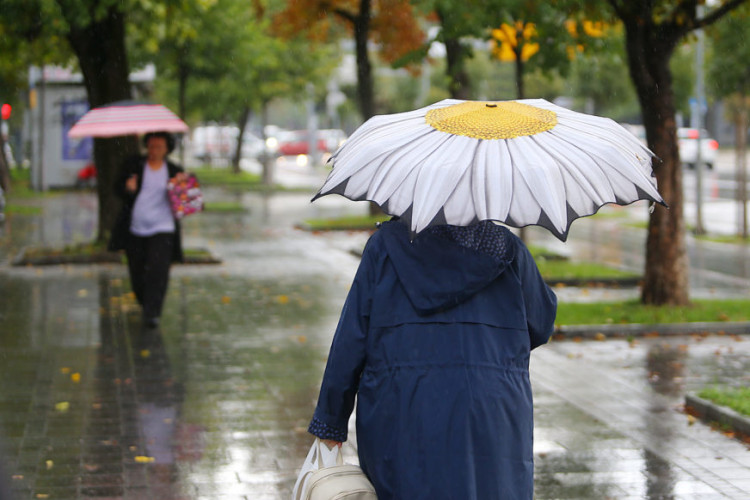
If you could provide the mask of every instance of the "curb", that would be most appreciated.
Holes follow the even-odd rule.
[[[729,426],[734,431],[745,436],[750,436],[750,418],[747,417],[727,407],[717,405],[694,394],[687,394],[685,397],[685,407],[687,411],[707,423],[714,422]]]
[[[566,325],[556,327],[552,337],[565,339],[577,337],[598,339],[603,336],[609,338],[622,338],[630,336],[662,336],[700,334],[726,334],[735,335],[750,334],[750,322],[693,322],[689,323],[639,324],[623,324],[613,325],[609,324],[597,325]]]

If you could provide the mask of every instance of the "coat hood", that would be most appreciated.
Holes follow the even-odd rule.
[[[456,306],[474,295],[497,278],[515,258],[517,245],[515,236],[506,228],[487,221],[467,227],[439,226],[425,230],[412,241],[408,227],[396,220],[382,223],[381,229],[386,251],[394,267],[399,280],[412,304],[419,314],[429,314]]]

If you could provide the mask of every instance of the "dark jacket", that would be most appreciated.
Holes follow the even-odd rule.
[[[556,297],[541,277],[527,247],[505,227],[486,225],[482,234],[487,240],[475,250],[425,231],[411,243],[408,227],[396,221],[384,223],[368,242],[334,336],[318,402],[310,430],[321,438],[346,439],[347,424],[357,394],[357,442],[360,464],[375,486],[379,499],[482,500],[532,499],[533,493],[533,409],[528,369],[530,350],[546,342],[554,328]]]
[[[124,161],[114,186],[114,192],[122,201],[122,207],[113,227],[108,247],[111,252],[125,249],[130,234],[130,227],[132,212],[137,197],[140,192],[146,160],[146,156],[131,156]],[[175,218],[175,226],[172,262],[183,262],[180,222]],[[134,174],[138,174],[138,181],[137,190],[133,193],[126,192],[125,186],[127,179]],[[167,160],[168,177],[172,179],[177,173],[185,171],[180,166]]]

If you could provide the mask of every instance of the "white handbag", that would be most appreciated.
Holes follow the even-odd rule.
[[[319,438],[316,438],[309,452],[300,472],[293,490],[292,500],[378,500],[374,488],[360,467],[350,464],[344,464],[339,447],[335,446],[331,451]]]

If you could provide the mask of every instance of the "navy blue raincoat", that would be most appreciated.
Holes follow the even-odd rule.
[[[368,241],[333,340],[316,410],[309,431],[320,438],[346,441],[347,425],[357,395],[357,441],[360,464],[375,486],[379,499],[524,500],[533,498],[533,422],[532,397],[528,371],[530,350],[548,341],[554,325],[557,298],[542,279],[526,246],[506,228],[487,222],[468,228],[445,228],[459,231],[426,230],[411,242],[409,229],[398,221],[384,223]],[[466,236],[459,245],[454,234]]]

